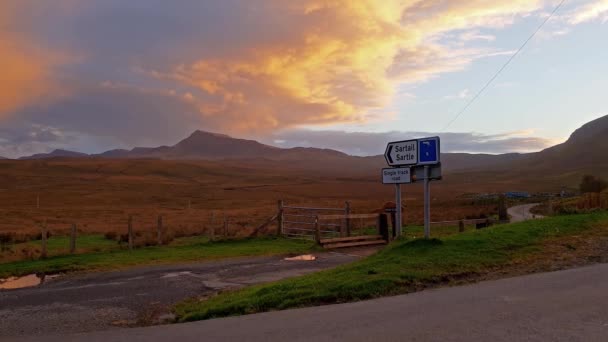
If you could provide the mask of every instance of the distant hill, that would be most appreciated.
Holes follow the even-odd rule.
[[[90,157],[103,158],[134,159],[195,160],[225,160],[231,165],[247,165],[248,167],[297,169],[323,172],[330,171],[341,173],[375,175],[385,164],[383,156],[357,157],[329,149],[299,147],[284,149],[263,144],[253,140],[239,139],[225,135],[197,130],[188,137],[172,146],[148,147],[137,147],[130,150],[118,149],[94,155],[62,150],[58,150],[45,154],[39,154],[19,159],[37,159],[65,157],[74,158]],[[511,179],[515,177],[543,177],[551,175],[574,182],[581,173],[589,173],[608,177],[608,115],[585,124],[574,132],[566,142],[536,153],[519,154],[513,153],[494,155],[489,154],[443,153],[441,158],[444,172],[453,172],[475,174],[486,177],[491,174],[496,179]]]
[[[29,156],[18,158],[21,160],[44,159],[53,158],[78,158],[89,157],[88,154],[76,152],[65,150],[57,149],[49,153],[36,154]]]
[[[185,139],[172,146],[163,146],[150,148],[146,147],[137,147],[130,150],[118,149],[91,156],[97,157],[114,158],[143,158],[166,159],[203,159],[207,160],[228,159],[249,158],[256,157],[260,158],[271,157],[282,150],[281,149],[262,144],[257,141],[233,138],[226,135],[197,130]]]
[[[506,155],[500,155],[496,163],[489,163],[476,168],[461,170],[467,179],[476,179],[482,181],[487,181],[491,179],[505,184],[521,182],[522,179],[536,181],[540,183],[549,183],[558,186],[565,186],[576,187],[585,173],[608,179],[608,116],[604,116],[588,123],[573,132],[566,142],[535,153],[522,154],[509,161],[502,157]]]
[[[603,166],[608,166],[608,115],[587,123],[573,132],[567,141],[563,143],[530,155],[530,163],[537,168],[550,168],[554,167],[567,168],[577,167],[578,168],[583,168]]]

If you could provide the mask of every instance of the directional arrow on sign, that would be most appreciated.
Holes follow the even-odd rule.
[[[402,166],[410,165],[414,165],[418,163],[418,140],[409,140],[405,141],[392,142],[388,143],[385,153],[385,158],[389,166],[397,167]]]
[[[385,156],[389,165],[393,164],[394,162],[391,156],[391,153],[393,149],[393,145],[389,144],[386,151]]]

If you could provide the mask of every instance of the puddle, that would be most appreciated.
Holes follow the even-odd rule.
[[[27,276],[17,277],[10,277],[6,279],[0,279],[0,289],[17,289],[21,288],[37,286],[43,283],[45,278],[44,276],[40,277],[35,274],[25,275]]]
[[[313,255],[308,254],[306,255],[301,255],[293,257],[284,258],[284,260],[291,261],[312,261],[316,260],[316,257]]]
[[[160,277],[164,279],[169,278],[173,278],[188,275],[193,275],[192,272],[186,271],[181,271],[183,272],[179,272],[167,273]]]

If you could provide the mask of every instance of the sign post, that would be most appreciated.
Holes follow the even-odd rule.
[[[424,169],[425,178],[424,176],[424,235],[425,239],[429,239],[430,237],[430,183],[430,177],[429,166],[425,164]]]
[[[401,184],[411,183],[411,175],[410,168],[388,168],[382,170],[382,178],[383,184],[395,184],[395,232],[396,236],[400,236],[402,227],[402,195]]]
[[[395,227],[396,227],[395,232],[396,236],[401,236],[402,224],[402,197],[401,184],[396,184],[396,200]]]
[[[424,235],[425,239],[430,239],[430,180],[441,180],[440,147],[440,141],[439,137],[430,137],[414,140],[409,140],[393,142],[388,143],[385,153],[385,157],[387,164],[393,168],[382,170],[383,184],[395,184],[396,214],[396,232],[397,236],[401,236],[402,222],[402,199],[401,184],[406,184],[422,179],[424,180]],[[412,174],[414,174],[414,179],[412,182]]]

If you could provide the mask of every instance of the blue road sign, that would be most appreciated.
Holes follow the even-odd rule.
[[[418,147],[418,165],[423,165],[436,164],[440,162],[440,141],[439,137],[432,137],[430,138],[419,139],[418,142],[419,146]]]

